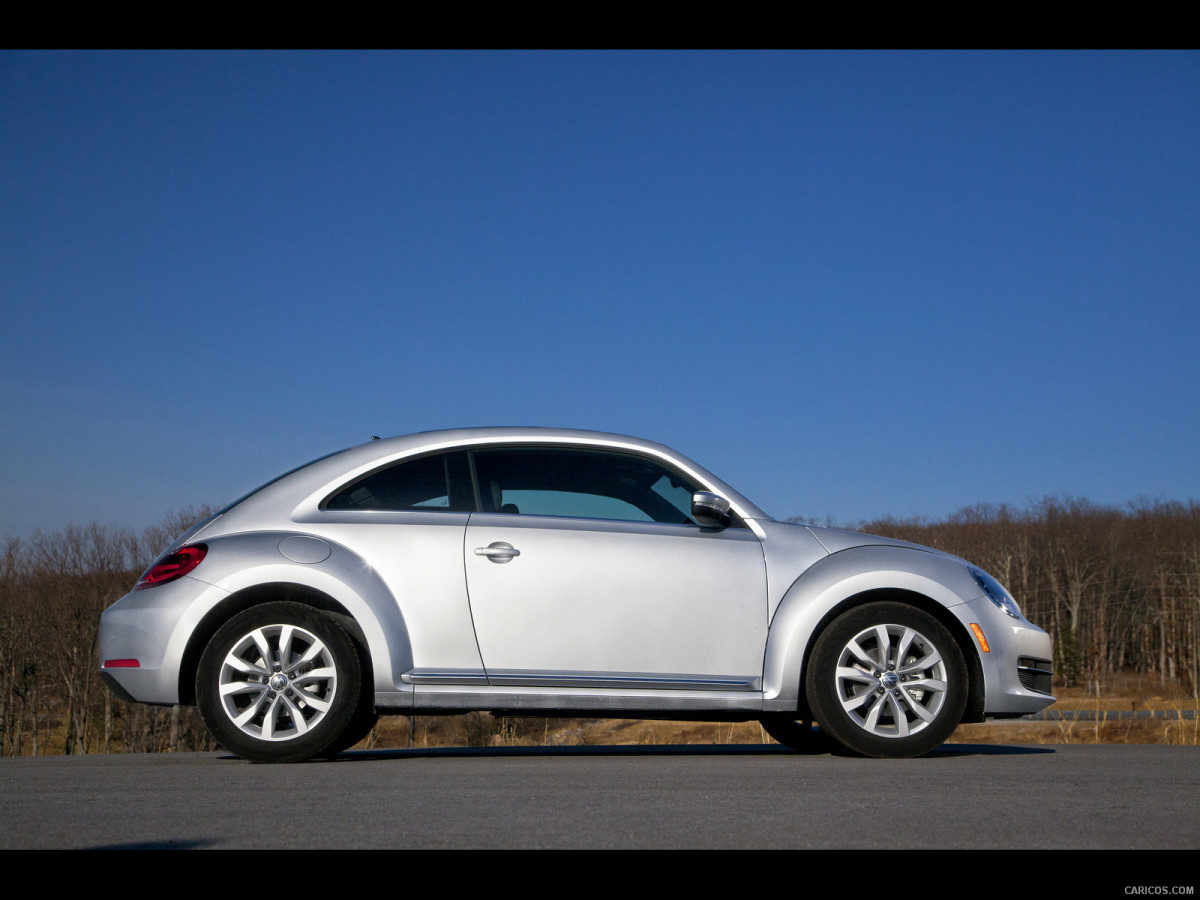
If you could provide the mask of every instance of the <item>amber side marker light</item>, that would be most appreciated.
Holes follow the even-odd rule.
[[[103,668],[137,668],[141,666],[138,659],[114,659],[103,662]]]
[[[977,640],[983,653],[987,653],[990,652],[990,648],[981,628],[978,624],[971,622],[969,626]]]

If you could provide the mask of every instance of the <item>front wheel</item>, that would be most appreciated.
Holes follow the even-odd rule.
[[[822,729],[851,751],[873,757],[914,757],[930,752],[950,736],[961,719],[967,697],[966,665],[956,641],[937,619],[918,608],[895,602],[878,602],[853,608],[838,618],[819,636],[810,659],[806,689],[808,701]]]
[[[364,691],[359,704],[348,725],[339,737],[319,755],[325,758],[332,758],[351,748],[367,737],[374,728],[380,717],[375,710],[371,694]]]
[[[204,722],[223,747],[247,759],[264,762],[293,762],[319,755],[336,743],[350,725],[359,706],[362,668],[353,641],[339,624],[315,609],[297,603],[277,602],[254,607],[234,617],[217,631],[202,655],[197,673],[196,698]]]

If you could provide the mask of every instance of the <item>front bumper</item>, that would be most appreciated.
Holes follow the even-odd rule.
[[[952,608],[952,612],[970,629],[971,624],[979,625],[989,645],[989,652],[983,652],[976,641],[976,647],[983,670],[985,686],[984,716],[1008,717],[1032,714],[1052,704],[1056,699],[1050,694],[1049,673],[1052,650],[1049,634],[1024,619],[1018,619],[1004,613],[985,597]]]

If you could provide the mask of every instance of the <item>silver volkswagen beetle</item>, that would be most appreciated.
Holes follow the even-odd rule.
[[[799,749],[819,729],[856,754],[911,757],[934,750],[960,722],[1030,714],[1052,704],[1050,637],[1028,621],[1000,582],[960,558],[914,544],[844,531],[778,522],[711,473],[664,445],[620,435],[563,429],[506,427],[451,430],[375,440],[316,460],[268,483],[180,535],[100,621],[100,656],[105,682],[124,699],[155,704],[195,703],[221,745],[250,760],[285,762],[335,754],[364,738],[380,714],[448,714],[480,709],[498,714],[760,721],[775,739]]]

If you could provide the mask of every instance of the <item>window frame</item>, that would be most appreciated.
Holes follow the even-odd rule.
[[[562,515],[546,513],[507,513],[482,509],[482,488],[475,457],[476,452],[519,450],[539,452],[585,452],[643,461],[656,467],[668,478],[675,478],[694,487],[693,493],[697,490],[712,490],[704,482],[659,457],[626,449],[586,444],[513,442],[470,446],[469,451],[478,512],[485,515],[513,516],[630,523],[640,525],[663,525],[677,527],[693,527],[711,530],[711,526],[701,525],[692,516],[690,510],[681,511],[687,522],[666,522],[651,518],[645,519],[616,518],[581,515]],[[731,520],[727,528],[747,528],[745,521],[731,509]],[[592,495],[629,503],[626,499],[606,494]],[[668,499],[660,494],[662,501],[677,509]],[[641,507],[630,504],[641,511]]]
[[[470,447],[452,447],[433,450],[389,461],[357,477],[338,486],[327,494],[318,505],[318,511],[333,513],[406,513],[469,514],[479,511],[479,499],[469,455]],[[451,495],[447,495],[452,505],[445,507],[425,507],[419,506],[397,507],[335,507],[331,505],[334,500],[362,483],[387,471],[434,457],[443,457],[443,465],[451,465],[448,458],[460,454],[467,457],[466,465],[460,465],[459,475],[469,478],[473,509],[454,508]],[[447,490],[451,487],[451,473],[447,470]]]
[[[555,518],[573,520],[628,523],[640,525],[663,525],[677,527],[694,527],[706,530],[719,530],[694,521],[689,510],[683,513],[688,522],[665,522],[654,519],[638,519],[532,513],[508,513],[483,509],[481,484],[475,456],[477,452],[520,450],[539,452],[585,452],[643,461],[661,470],[665,476],[676,478],[698,490],[712,490],[710,486],[670,462],[655,455],[625,448],[579,443],[504,441],[495,443],[477,443],[433,449],[386,462],[332,489],[318,504],[319,512],[335,514],[358,513],[369,515],[404,513],[432,513],[436,514],[513,516],[529,518]],[[451,507],[363,508],[336,508],[329,506],[334,498],[384,471],[435,456],[446,457],[465,453],[467,463],[463,472],[469,479],[473,509],[464,509]],[[725,528],[747,529],[748,525],[739,514],[731,509],[731,521]],[[618,500],[624,499],[603,494],[594,494]],[[671,501],[660,495],[665,504]]]

